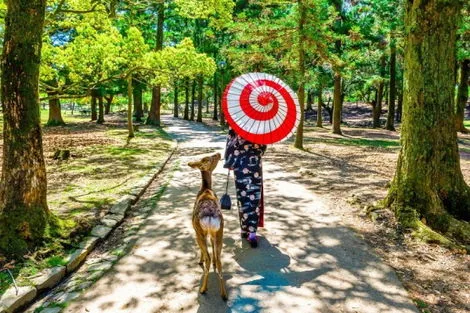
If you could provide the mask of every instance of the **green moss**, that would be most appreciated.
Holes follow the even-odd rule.
[[[44,262],[47,266],[48,267],[52,267],[63,266],[67,264],[67,262],[63,256],[53,256],[44,260]]]
[[[416,304],[419,309],[423,309],[428,307],[428,304],[423,301],[419,299],[414,299],[414,300]]]

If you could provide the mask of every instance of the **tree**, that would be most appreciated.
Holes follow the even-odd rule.
[[[396,43],[394,38],[392,34],[390,49],[390,65],[389,63],[390,71],[389,96],[388,113],[386,127],[387,130],[394,131],[395,129],[394,125],[395,113],[396,87]]]
[[[152,124],[150,125],[160,126],[161,123],[160,119],[161,101],[161,85],[155,85],[152,90],[152,97],[151,104],[146,124]],[[156,38],[156,43],[155,50],[160,52],[163,48],[163,31],[165,15],[164,16],[165,4],[163,0],[162,2],[158,4],[158,10]]]
[[[457,232],[466,242],[470,242],[468,226],[463,226],[453,219],[450,214],[466,220],[470,220],[470,190],[463,178],[460,165],[454,117],[454,99],[456,36],[457,23],[460,17],[461,1],[435,0],[424,1],[415,0],[406,2],[405,7],[406,14],[405,21],[406,36],[403,117],[401,136],[401,147],[396,172],[385,203],[393,209],[399,221],[406,227],[422,230],[424,218],[429,226],[443,232]]]
[[[464,122],[465,109],[468,99],[468,87],[470,67],[470,13],[469,15],[470,6],[464,7],[463,18],[458,31],[457,53],[457,57],[459,64],[460,72],[458,84],[456,107],[456,121],[457,131],[464,133],[469,133],[470,131],[465,127]]]
[[[299,85],[298,94],[300,109],[300,121],[297,129],[294,146],[299,149],[303,149],[303,135],[304,117],[305,95],[305,56],[304,43],[306,40],[305,28],[306,20],[306,8],[303,0],[298,0],[298,11],[299,9],[298,26],[299,42],[297,43],[298,47],[299,79]]]
[[[38,86],[43,27],[45,16],[46,0],[8,0],[7,5],[8,9],[6,17],[4,45],[10,48],[3,50],[2,65],[1,95],[4,117],[4,130],[3,161],[0,194],[0,250],[6,254],[15,255],[22,255],[29,249],[39,244],[47,233],[50,217],[46,199],[47,185],[46,173],[42,145],[42,139],[40,123]]]
[[[468,84],[470,68],[470,59],[465,59],[460,62],[460,74],[459,85],[457,94],[456,117],[456,121],[457,131],[464,133],[469,133],[469,131],[464,125],[464,116],[465,108],[468,98]]]
[[[338,16],[334,26],[335,31],[338,37],[335,41],[334,45],[334,49],[337,61],[333,63],[334,79],[333,106],[333,118],[332,133],[342,135],[341,127],[342,115],[342,102],[341,96],[342,92],[342,69],[343,63],[340,59],[342,54],[343,46],[342,39],[338,36],[344,32],[343,21],[344,23],[343,4],[343,0],[334,0],[333,4],[337,12]]]

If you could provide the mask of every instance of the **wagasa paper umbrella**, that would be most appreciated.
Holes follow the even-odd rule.
[[[246,140],[259,144],[272,144],[287,139],[295,132],[300,120],[300,106],[295,92],[285,83],[280,79],[272,75],[264,73],[248,73],[235,78],[226,88],[222,100],[222,104],[225,116],[228,123],[236,133]]]

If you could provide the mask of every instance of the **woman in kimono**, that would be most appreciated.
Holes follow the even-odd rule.
[[[261,157],[264,153],[266,149],[266,145],[255,144],[248,141],[236,134],[234,130],[230,129],[228,134],[225,155],[225,159],[224,168],[234,169],[235,182],[241,230],[241,237],[247,239],[253,248],[257,248],[257,240],[256,233],[260,217],[260,203],[262,196],[262,170]]]

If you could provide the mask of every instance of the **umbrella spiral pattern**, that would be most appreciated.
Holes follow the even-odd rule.
[[[290,137],[296,129],[300,120],[300,106],[295,92],[286,84],[280,79],[272,75],[264,73],[248,73],[235,78],[225,89],[222,101],[223,110],[228,123],[241,137],[252,142],[260,144],[269,144],[284,140]]]

